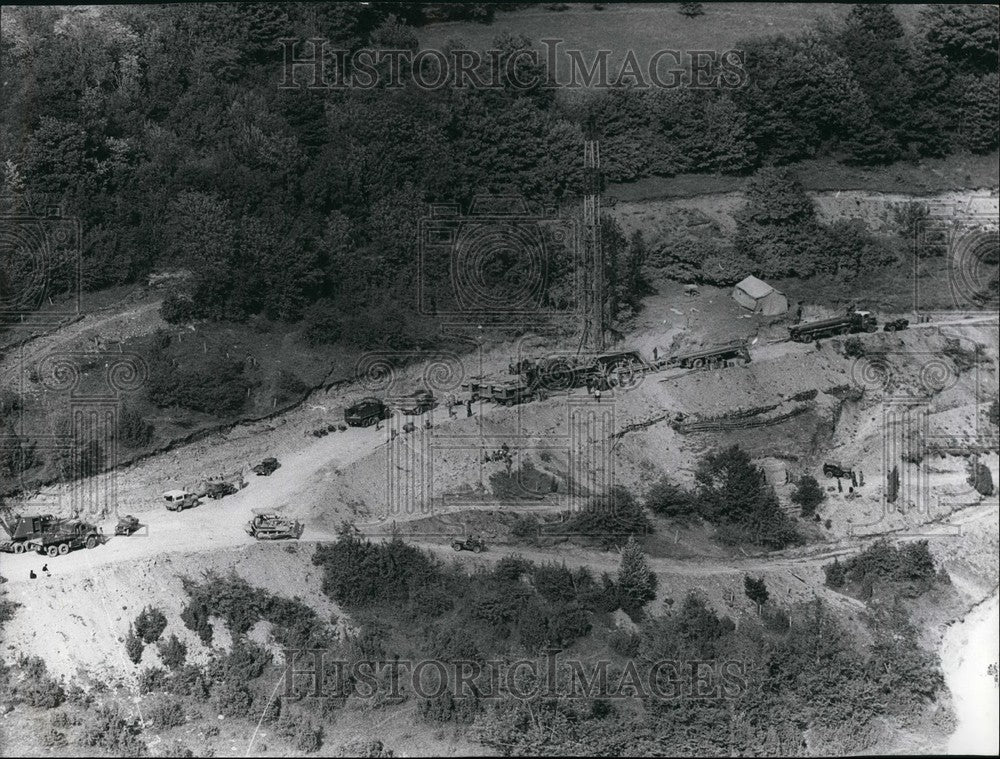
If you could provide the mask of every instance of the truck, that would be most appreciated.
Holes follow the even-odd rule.
[[[169,511],[180,511],[200,505],[200,500],[198,495],[184,490],[171,490],[163,494],[163,497],[166,502],[166,509]]]
[[[255,512],[255,516],[246,524],[245,531],[249,535],[257,540],[290,539],[299,539],[305,527],[296,520],[287,518],[268,511]]]
[[[818,339],[836,335],[878,331],[877,319],[869,311],[851,311],[842,316],[794,325],[789,330],[790,338],[797,342],[811,342]]]
[[[10,539],[0,541],[0,551],[18,554],[25,552],[27,541],[42,534],[48,525],[57,521],[52,514],[21,516],[15,515],[9,512],[0,514],[0,524]]]
[[[378,421],[388,418],[392,413],[383,401],[375,397],[366,397],[345,409],[345,421],[348,425],[356,427],[375,425]]]
[[[269,476],[281,466],[278,460],[272,456],[264,459],[261,463],[253,467],[252,471],[259,476]]]
[[[519,375],[534,387],[554,392],[583,386],[594,370],[594,362],[586,358],[562,356],[533,359],[523,359],[510,365],[511,374]]]
[[[432,409],[436,406],[436,401],[434,396],[429,390],[419,390],[404,397],[399,400],[399,409],[404,415],[413,416],[422,414],[426,411]]]
[[[725,365],[732,361],[741,360],[745,363],[749,363],[751,359],[749,352],[745,344],[741,343],[733,343],[725,345],[682,354],[678,354],[668,357],[665,363],[666,367],[697,368]]]
[[[33,550],[42,555],[46,555],[50,558],[67,554],[70,550],[81,548],[93,549],[104,542],[104,536],[98,527],[90,523],[76,519],[58,520],[48,525],[46,530],[42,534],[27,541],[26,550]]]
[[[498,383],[490,386],[490,400],[505,406],[511,406],[537,399],[544,400],[548,395],[547,390],[539,385],[533,385],[523,378]]]

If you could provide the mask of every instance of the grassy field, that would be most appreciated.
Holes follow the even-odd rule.
[[[537,44],[541,38],[563,39],[563,49],[578,49],[587,52],[602,49],[611,49],[610,62],[621,61],[628,50],[634,51],[639,61],[644,61],[661,49],[694,50],[732,50],[739,41],[750,37],[797,33],[813,27],[821,19],[835,20],[847,14],[850,5],[830,3],[706,3],[704,16],[690,19],[680,15],[675,4],[603,4],[603,10],[597,10],[592,3],[577,3],[562,11],[552,11],[540,6],[498,14],[491,24],[452,22],[429,25],[417,31],[422,47],[439,49],[451,40],[460,41],[475,49],[489,48],[495,37],[505,32],[526,36]],[[920,5],[899,5],[894,8],[902,23],[909,25],[915,21]]]
[[[1000,156],[993,153],[988,155],[955,155],[937,159],[924,159],[916,163],[899,163],[883,167],[846,166],[831,158],[802,161],[789,167],[808,190],[817,192],[859,190],[920,195],[959,189],[996,188],[1000,183]],[[681,198],[740,191],[746,181],[746,177],[712,174],[688,174],[671,177],[649,177],[630,183],[609,185],[606,190],[608,196],[623,202],[638,202],[670,198]]]

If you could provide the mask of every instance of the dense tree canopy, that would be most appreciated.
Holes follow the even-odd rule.
[[[695,171],[738,173],[821,154],[866,163],[962,150],[987,153],[998,145],[997,10],[991,6],[930,6],[912,31],[905,30],[889,6],[856,6],[843,22],[793,38],[760,38],[744,42],[748,86],[734,90],[614,88],[565,102],[545,88],[520,89],[512,83],[534,65],[517,55],[533,42],[504,34],[494,41],[501,61],[514,60],[516,72],[501,75],[501,89],[392,87],[340,90],[280,89],[282,51],[277,39],[325,37],[345,48],[415,48],[421,24],[457,18],[488,21],[502,4],[376,4],[263,3],[13,9],[6,11],[0,54],[5,74],[0,96],[3,191],[58,200],[82,222],[85,288],[135,282],[154,270],[188,269],[190,307],[169,312],[175,318],[241,319],[256,313],[294,322],[321,300],[328,316],[343,325],[356,318],[369,338],[393,308],[407,315],[402,343],[421,342],[416,300],[418,224],[430,202],[468,203],[480,194],[518,194],[549,205],[572,201],[583,191],[581,137],[592,125],[601,141],[606,179],[617,181]],[[765,243],[748,227],[743,238],[751,259],[773,253],[788,263],[799,250],[795,231],[773,221],[756,232],[781,234]],[[640,284],[632,275],[619,277],[615,298],[633,313]],[[573,278],[572,259],[548,273],[554,292]],[[782,263],[783,273],[807,273]],[[354,329],[343,336],[363,340]]]

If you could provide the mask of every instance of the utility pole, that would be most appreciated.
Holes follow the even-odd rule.
[[[600,218],[600,157],[599,142],[595,139],[587,139],[584,143],[584,185],[583,214],[584,236],[583,267],[585,302],[585,321],[583,347],[595,353],[603,352],[605,346],[604,289],[604,263],[601,249]],[[588,137],[596,136],[591,133]]]

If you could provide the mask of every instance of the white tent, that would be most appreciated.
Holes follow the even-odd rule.
[[[743,307],[764,315],[777,315],[785,313],[788,309],[788,301],[784,295],[765,282],[753,276],[748,276],[734,287],[732,296]]]

